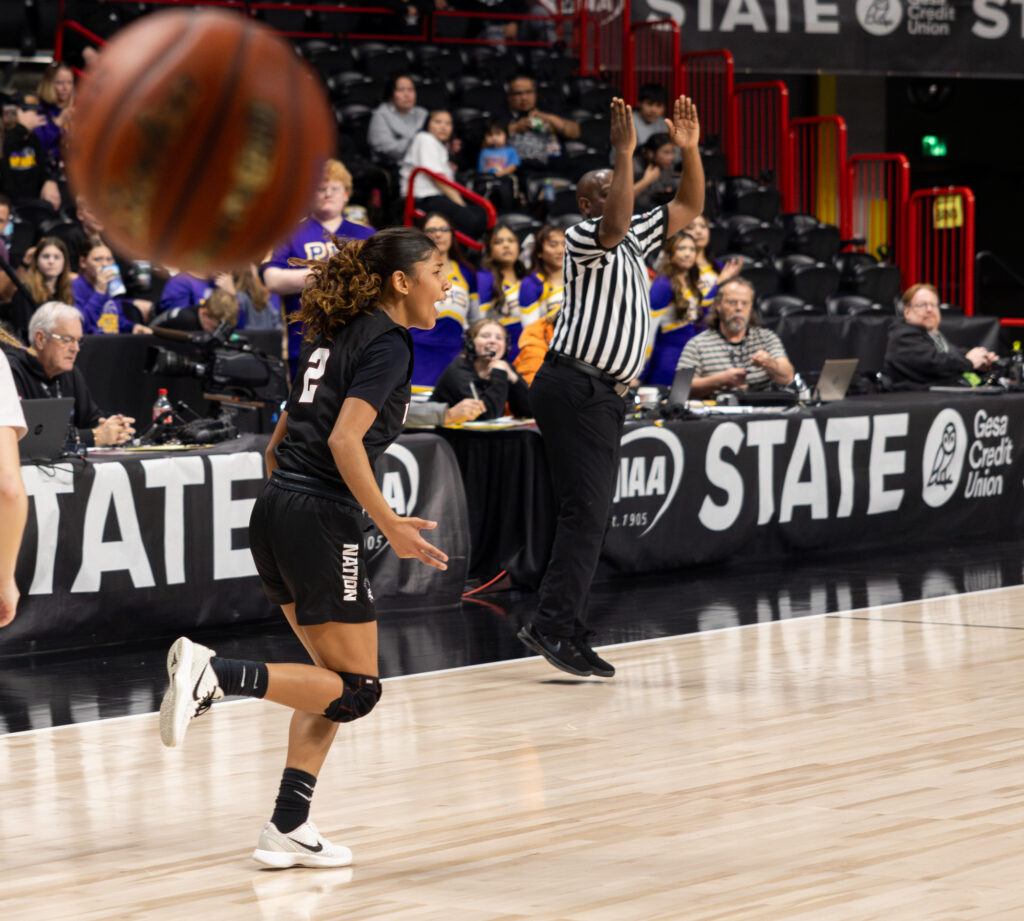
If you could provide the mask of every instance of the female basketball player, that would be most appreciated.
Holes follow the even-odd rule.
[[[292,392],[266,452],[270,479],[254,507],[250,523],[251,548],[267,597],[281,609],[315,664],[269,664],[226,659],[182,636],[168,652],[169,687],[161,707],[161,738],[168,747],[181,743],[189,721],[225,695],[259,696],[294,709],[289,736],[287,762],[273,814],[260,836],[253,858],[270,867],[340,867],[352,862],[350,849],[327,842],[307,818],[315,781],[340,724],[367,715],[380,697],[375,612],[363,555],[366,511],[399,555],[445,570],[447,556],[422,537],[419,531],[436,527],[436,522],[397,516],[386,503],[374,478],[373,463],[400,434],[410,396],[412,361],[410,327],[431,329],[450,285],[441,255],[428,236],[414,228],[397,228],[342,245],[326,262],[308,262],[314,279],[303,292],[296,319],[304,323],[306,339]]]

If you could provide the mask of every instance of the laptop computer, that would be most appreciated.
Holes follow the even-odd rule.
[[[813,395],[813,402],[831,402],[844,400],[860,360],[852,357],[852,359],[827,359],[823,364]]]
[[[689,399],[695,368],[691,367],[681,367],[676,370],[668,395],[664,401],[665,405],[672,405],[685,406]]]
[[[19,442],[19,453],[22,462],[47,462],[56,460],[64,455],[70,421],[75,401],[69,397],[48,399],[23,399],[21,405],[26,421],[27,433]]]

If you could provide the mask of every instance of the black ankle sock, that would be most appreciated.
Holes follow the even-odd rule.
[[[268,683],[268,670],[264,663],[242,660],[238,660],[214,656],[209,662],[225,695],[239,695],[260,698],[265,696]]]
[[[317,779],[314,775],[295,768],[285,768],[271,820],[278,830],[286,835],[308,820],[311,800]]]

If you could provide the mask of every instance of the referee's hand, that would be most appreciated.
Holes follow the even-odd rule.
[[[696,106],[688,96],[681,96],[676,99],[673,109],[673,119],[665,119],[667,132],[675,145],[681,149],[698,146],[700,137],[700,128]]]
[[[381,529],[397,556],[403,559],[416,559],[425,564],[446,571],[448,556],[423,538],[419,532],[423,530],[437,528],[437,522],[412,517],[398,517],[387,525],[387,530]]]
[[[636,144],[636,132],[631,109],[621,98],[616,97],[611,100],[610,111],[610,144],[615,151],[616,156],[632,157]]]

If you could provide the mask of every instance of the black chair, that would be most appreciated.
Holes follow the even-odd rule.
[[[417,70],[424,75],[442,81],[450,80],[464,73],[465,69],[462,60],[459,55],[447,48],[427,45],[420,49],[416,56]]]
[[[891,263],[880,262],[876,263],[856,265],[848,277],[843,280],[843,291],[860,295],[883,304],[890,304],[899,299],[903,287],[899,268]]]
[[[324,79],[335,73],[354,70],[356,66],[353,56],[347,48],[329,46],[327,50],[320,51],[309,58],[309,62]]]
[[[446,109],[449,104],[449,99],[447,89],[443,81],[437,81],[427,78],[416,80],[416,103],[429,111],[437,109]]]
[[[722,188],[722,209],[727,212],[752,215],[766,221],[772,221],[780,212],[780,195],[777,189],[760,183],[749,177],[736,176],[725,178]]]
[[[532,233],[536,233],[543,225],[541,221],[531,215],[519,212],[507,212],[500,215],[499,220],[509,226],[513,231],[521,243]]]
[[[572,77],[573,73],[577,66],[577,62],[572,57],[557,54],[548,48],[531,48],[528,57],[528,65],[529,72],[541,80],[562,81],[569,81]]]
[[[838,253],[841,241],[840,233],[837,226],[823,223],[811,214],[792,213],[780,215],[779,220],[784,232],[783,252],[808,255],[820,261],[832,261]]]
[[[827,298],[825,306],[829,316],[853,316],[871,313],[883,314],[887,312],[886,308],[881,304],[874,302],[870,299],[859,295],[839,294]]]
[[[22,200],[15,209],[18,219],[31,225],[37,229],[44,223],[52,221],[59,215],[50,202],[40,199]]]
[[[833,263],[825,263],[799,253],[779,257],[776,261],[783,291],[798,296],[808,303],[824,308],[829,297],[837,293],[839,286],[839,271]]]
[[[768,320],[805,312],[810,306],[800,298],[790,294],[774,294],[758,298],[757,307],[763,319]]]
[[[712,220],[708,219],[708,231],[709,235],[708,248],[716,258],[722,258],[717,255],[723,252],[728,248],[728,231],[726,226],[717,220]]]
[[[731,250],[760,258],[774,257],[782,253],[783,239],[783,229],[776,224],[748,214],[732,214],[719,217],[718,223],[725,227],[727,235],[727,245]]]
[[[878,260],[870,254],[860,251],[845,251],[837,254],[833,260],[840,272],[841,288],[845,291],[848,287],[848,283],[852,281],[856,267],[862,265],[875,265]]]
[[[503,115],[507,108],[506,95],[501,85],[486,81],[460,87],[459,94],[459,102],[461,106],[480,109],[496,117]]]
[[[580,107],[587,109],[595,113],[605,113],[609,111],[612,99],[620,95],[619,91],[610,84],[600,83],[580,92],[576,99]]]
[[[367,105],[359,103],[345,103],[335,109],[336,118],[338,119],[339,131],[351,139],[357,151],[364,156],[370,155],[367,140],[368,125],[373,113],[373,108]]]
[[[592,115],[587,119],[580,122],[580,135],[579,140],[588,147],[602,151],[607,151],[610,145],[609,134],[610,129],[608,118],[604,116]]]
[[[743,263],[740,275],[754,286],[755,294],[759,297],[767,297],[780,292],[780,281],[778,273],[771,260],[757,259],[747,254],[729,252],[716,257],[719,262],[724,265],[729,259],[738,258]]]
[[[360,54],[360,66],[367,75],[386,82],[398,75],[410,73],[410,62],[409,57],[405,49],[389,48],[372,55]]]

